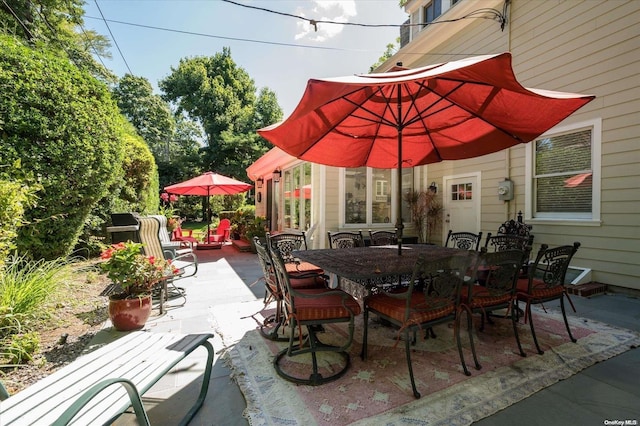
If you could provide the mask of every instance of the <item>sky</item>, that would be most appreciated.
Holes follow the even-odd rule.
[[[317,28],[296,17],[362,24],[384,24],[401,25],[407,18],[407,14],[398,5],[398,0],[357,0],[345,1],[323,0],[233,0],[229,2],[221,0],[85,0],[85,29],[91,29],[110,38],[112,59],[102,59],[104,65],[120,77],[127,73],[147,78],[157,91],[159,81],[171,74],[171,67],[177,68],[180,59],[201,56],[212,56],[229,46],[235,63],[249,74],[258,89],[266,87],[275,92],[286,118],[298,103],[309,79],[367,73],[371,65],[377,62],[389,43],[394,43],[399,35],[399,27],[369,27],[318,23]],[[254,9],[263,8],[277,13]]]

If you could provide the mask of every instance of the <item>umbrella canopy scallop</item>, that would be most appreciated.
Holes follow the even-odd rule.
[[[532,141],[590,101],[594,96],[525,88],[517,81],[512,68],[511,53],[503,54],[480,56],[413,69],[395,69],[391,72],[309,80],[305,91],[296,109],[285,121],[258,130],[259,134],[290,155],[311,162],[340,167],[398,168],[398,175],[403,168],[449,160],[467,159],[497,152],[515,145]],[[397,179],[396,203],[397,207],[398,253],[401,254],[403,223],[402,225],[401,179]]]
[[[472,158],[499,151],[514,145],[531,141],[592,100],[595,96],[525,88],[517,81],[512,69],[510,52],[497,55],[480,56],[413,69],[402,69],[391,72],[309,80],[301,101],[291,115],[284,121],[259,130],[259,134],[292,156],[312,162],[334,166],[387,168],[410,167],[442,161]]]
[[[244,192],[250,190],[253,186],[226,176],[211,172],[206,173],[183,182],[168,186],[164,188],[166,192],[174,194],[185,195],[196,195],[200,196],[221,195],[230,195]]]

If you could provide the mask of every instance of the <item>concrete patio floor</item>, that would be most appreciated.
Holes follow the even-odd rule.
[[[568,379],[551,386],[512,406],[476,423],[478,425],[594,425],[613,424],[606,421],[625,420],[640,421],[640,350],[633,349],[618,356],[590,367]],[[179,285],[187,290],[187,303],[183,306],[169,309],[164,315],[150,318],[145,329],[152,331],[191,333],[213,333],[212,316],[217,306],[242,302],[254,302],[263,298],[264,286],[260,278],[262,273],[255,254],[240,252],[229,244],[218,250],[198,250],[199,270],[198,275],[180,281]],[[177,365],[178,374],[169,374],[146,393],[143,399],[152,425],[176,425],[197,397],[200,385],[197,380],[204,369],[205,350],[198,350]],[[190,424],[224,426],[249,425],[242,415],[246,405],[242,393],[230,377],[230,371],[217,352],[206,402]],[[610,293],[587,298],[576,296],[571,297],[577,309],[576,315],[640,332],[640,298],[636,295]],[[136,425],[134,415],[125,414],[116,421],[115,425]],[[113,337],[108,327],[95,336],[94,343],[108,340]],[[218,351],[222,348],[220,336],[212,338],[213,347]],[[560,306],[547,306],[558,310]]]

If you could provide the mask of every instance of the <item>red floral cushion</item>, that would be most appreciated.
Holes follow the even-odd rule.
[[[295,310],[297,321],[321,320],[338,319],[342,318],[346,319],[350,317],[351,312],[354,316],[360,314],[361,310],[360,306],[354,298],[341,290],[317,289],[300,290],[300,293],[314,295],[314,297],[309,298],[298,296],[294,298]]]
[[[312,273],[323,274],[325,271],[321,268],[308,262],[301,262],[297,263],[288,263],[284,265],[288,274],[303,273]]]
[[[445,317],[453,313],[455,308],[453,303],[447,301],[443,301],[444,305],[440,306],[441,304],[429,306],[426,301],[423,293],[419,292],[414,292],[411,297],[411,308],[408,321],[405,323],[406,300],[393,298],[388,296],[383,293],[370,296],[365,302],[369,309],[373,310],[394,319],[402,324],[416,324],[423,323]]]
[[[565,287],[558,285],[551,287],[547,287],[545,283],[541,280],[533,279],[532,292],[527,296],[520,294],[518,295],[518,299],[522,300],[531,299],[544,299],[558,297],[563,293]],[[518,278],[517,291],[520,293],[528,293],[528,278]]]
[[[465,303],[472,309],[503,304],[508,303],[511,298],[511,294],[492,295],[487,288],[479,285],[474,285],[471,287],[472,295],[471,302],[469,305],[467,294],[466,292],[461,295],[461,303]]]
[[[311,288],[326,288],[326,281],[320,276],[304,276],[310,273],[289,273],[289,280],[292,288],[296,289]]]

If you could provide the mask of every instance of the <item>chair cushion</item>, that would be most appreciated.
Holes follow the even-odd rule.
[[[361,310],[360,306],[356,300],[347,293],[340,290],[318,289],[306,289],[299,292],[315,296],[311,298],[307,298],[299,296],[294,298],[295,310],[296,317],[298,321],[326,320],[336,319],[346,319],[350,318],[351,314],[356,315],[360,314]]]
[[[511,295],[502,293],[493,296],[486,287],[479,285],[474,285],[471,287],[472,297],[471,305],[468,303],[468,299],[466,291],[461,295],[461,303],[467,304],[471,309],[499,305],[507,303],[511,300]]]
[[[557,285],[552,287],[547,287],[545,283],[541,280],[535,279],[533,280],[532,291],[526,297],[523,293],[528,293],[528,278],[519,278],[517,285],[518,299],[522,300],[531,299],[545,299],[559,297],[564,293],[564,286]]]
[[[308,273],[303,274],[299,273],[297,274],[293,273],[289,275],[290,284],[292,288],[296,289],[313,288],[326,288],[326,281],[320,275],[310,276],[304,276]]]
[[[298,273],[302,272],[307,273],[312,273],[323,274],[324,270],[321,268],[308,262],[301,262],[297,263],[285,263],[285,267],[288,274]]]
[[[414,292],[411,296],[411,308],[408,320],[406,324],[417,324],[424,323],[445,317],[453,313],[455,309],[453,304],[447,301],[443,301],[444,306],[428,305],[422,292]],[[405,324],[405,318],[406,300],[390,297],[383,293],[369,296],[365,301],[367,308],[394,319],[401,324]]]

